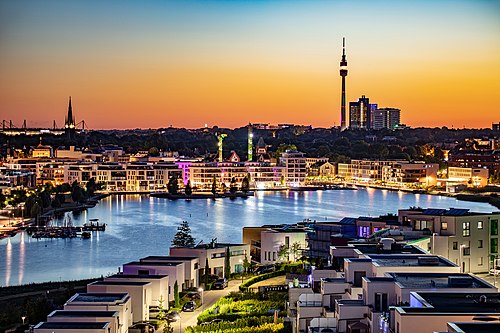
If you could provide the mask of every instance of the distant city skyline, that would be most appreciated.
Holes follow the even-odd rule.
[[[486,128],[500,121],[500,109],[497,100],[500,85],[500,0],[379,1],[114,1],[0,0],[0,112],[2,120],[11,120],[19,127],[26,119],[29,127],[51,127],[54,119],[59,127],[63,127],[70,95],[77,124],[83,119],[91,129],[180,127],[199,128],[204,126],[239,127],[249,123],[291,123],[323,127],[340,126],[341,79],[339,75],[339,63],[342,52],[342,37],[346,37],[346,51],[349,74],[346,79],[347,105],[364,95],[380,107],[401,109],[401,122],[413,127],[455,127]]]

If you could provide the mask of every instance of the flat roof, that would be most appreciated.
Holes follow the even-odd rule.
[[[107,280],[103,281],[97,281],[89,284],[94,285],[118,285],[137,286],[143,286],[148,284],[151,282],[143,281],[112,281]]]
[[[118,312],[114,311],[99,311],[67,310],[56,310],[47,316],[50,317],[113,317],[118,316]]]
[[[392,243],[391,249],[387,250],[383,249],[381,245],[377,244],[349,243],[349,245],[353,245],[355,249],[356,249],[365,254],[428,254],[424,250],[416,246],[397,243]]]
[[[452,332],[471,333],[495,333],[500,332],[500,323],[490,322],[463,322],[465,323],[459,322],[459,323],[455,322],[453,323],[448,323],[449,327],[455,330]],[[498,318],[493,318],[496,320]]]
[[[136,262],[131,262],[124,264],[124,266],[128,265],[147,266],[176,266],[184,263],[180,262],[159,262],[155,261],[147,262],[134,261]]]
[[[429,312],[432,313],[463,313],[486,314],[494,313],[496,315],[500,314],[500,293],[496,292],[491,293],[477,292],[464,292],[457,293],[449,292],[441,292],[437,293],[433,292],[424,292],[412,293],[412,295],[428,307],[400,307],[404,312],[409,313]]]
[[[146,260],[150,261],[157,260],[191,260],[198,259],[198,257],[194,256],[147,256],[149,257],[141,258],[140,260],[141,262]]]
[[[483,280],[478,278],[475,276],[467,274],[431,273],[388,273],[395,281],[406,288],[415,288],[419,289],[434,288],[438,289],[455,288],[494,288],[493,286]],[[460,279],[460,282],[468,282],[471,283],[461,287],[458,285],[450,284],[450,279]]]
[[[167,275],[159,275],[141,274],[137,275],[131,274],[116,274],[109,276],[105,279],[110,278],[114,278],[133,279],[161,279],[169,276]]]
[[[78,293],[68,300],[68,302],[110,302],[108,303],[115,302],[120,300],[124,300],[128,297],[128,293]]]
[[[369,257],[376,263],[381,266],[387,266],[391,267],[396,266],[412,266],[419,267],[428,266],[451,267],[456,267],[456,265],[449,261],[444,258],[438,256],[420,255],[407,255],[403,254],[399,255],[396,254],[392,255],[388,255],[370,254]],[[419,258],[437,258],[437,264],[434,265],[428,264],[419,263]]]
[[[81,329],[86,329],[90,330],[97,329],[105,329],[109,326],[109,322],[42,322],[35,326],[35,329],[64,329],[68,330]]]

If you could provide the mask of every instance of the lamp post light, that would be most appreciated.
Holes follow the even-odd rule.
[[[243,260],[241,259],[239,259],[239,262],[241,266],[242,271],[241,269],[241,283],[243,283],[243,272],[244,274],[243,265]]]
[[[204,290],[203,288],[199,288],[198,291],[201,292],[201,305],[203,311],[204,301]]]
[[[21,318],[24,326],[25,322],[26,316],[22,316]]]
[[[183,332],[182,331],[182,326],[181,319],[180,315],[178,315],[174,317],[175,319],[179,321],[179,333]]]

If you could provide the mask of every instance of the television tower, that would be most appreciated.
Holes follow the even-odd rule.
[[[346,107],[345,86],[345,77],[346,77],[348,73],[347,66],[347,62],[345,52],[345,38],[343,38],[343,52],[340,64],[340,75],[342,78],[342,83],[341,104],[341,117],[340,121],[341,125],[341,130],[345,130],[347,128],[346,123]]]

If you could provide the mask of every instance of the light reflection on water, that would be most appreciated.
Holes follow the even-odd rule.
[[[87,278],[114,273],[124,263],[149,255],[167,255],[171,241],[181,221],[187,220],[197,243],[202,240],[206,243],[215,237],[220,242],[240,242],[242,238],[242,227],[269,224],[294,223],[305,219],[335,221],[344,217],[373,216],[389,213],[397,213],[397,209],[415,206],[438,208],[466,208],[480,212],[490,212],[496,209],[488,204],[460,201],[452,198],[368,189],[354,190],[303,192],[288,191],[278,192],[258,192],[255,197],[231,199],[220,199],[178,200],[174,201],[138,195],[116,196],[105,198],[94,208],[79,214],[71,214],[74,225],[81,225],[94,217],[107,224],[106,232],[93,233],[91,239],[45,239],[37,240],[22,234],[0,240],[0,286],[37,282]]]

